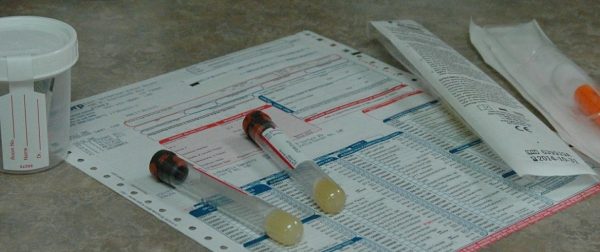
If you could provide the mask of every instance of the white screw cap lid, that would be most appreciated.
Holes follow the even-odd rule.
[[[27,16],[17,16],[0,18],[0,81],[5,82],[9,80],[7,66],[8,62],[7,57],[31,57],[33,74],[34,80],[44,79],[61,73],[72,67],[78,59],[78,47],[76,31],[69,25],[65,23],[51,18]]]

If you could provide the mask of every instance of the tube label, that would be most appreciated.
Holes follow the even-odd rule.
[[[262,132],[262,136],[268,146],[269,151],[271,151],[285,163],[290,169],[294,169],[301,163],[305,161],[309,160],[301,151],[298,145],[293,142],[287,135],[280,130],[275,128],[268,128]]]

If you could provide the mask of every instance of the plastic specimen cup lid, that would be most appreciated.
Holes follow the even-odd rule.
[[[78,47],[76,31],[69,25],[61,21],[49,18],[28,16],[17,16],[0,18],[0,81],[9,81],[6,57],[31,57],[32,61],[33,77],[37,80],[56,75],[68,69],[74,65],[78,58]]]

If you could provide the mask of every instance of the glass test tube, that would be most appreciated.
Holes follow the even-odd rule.
[[[189,171],[189,167],[194,167],[172,152],[165,150],[161,150],[154,154],[149,165],[150,173],[160,181],[191,197],[208,203],[217,208],[217,210],[255,231],[261,233],[265,233],[272,239],[284,245],[293,245],[299,242],[303,234],[303,225],[299,219],[284,211],[248,194],[241,190],[199,169]]]
[[[243,128],[247,135],[251,139],[281,167],[287,167],[291,177],[300,184],[302,189],[309,195],[324,212],[333,214],[341,212],[344,207],[346,199],[345,191],[337,184],[325,173],[320,168],[313,160],[304,156],[297,145],[293,142],[281,131],[277,129],[275,124],[268,115],[260,111],[251,111],[245,118],[243,122]]]

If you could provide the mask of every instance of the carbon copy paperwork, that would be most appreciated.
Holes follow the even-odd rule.
[[[246,249],[252,251],[288,250],[293,251],[443,251],[476,249],[587,197],[600,189],[591,176],[545,177],[519,177],[492,152],[487,145],[467,129],[431,96],[424,92],[414,77],[346,46],[306,30],[294,35],[198,64],[108,92],[74,102],[72,109],[72,151],[67,160],[89,175],[209,249],[235,251]],[[292,247],[284,247],[228,218],[213,207],[196,202],[153,179],[147,170],[151,155],[159,148],[171,150],[217,177],[299,217],[304,224],[304,236],[300,243]],[[262,110],[277,122],[279,128],[293,138],[307,155],[315,160],[347,193],[346,207],[340,214],[326,215],[304,194],[285,172],[274,165],[245,135],[241,126],[243,117],[251,110]]]

